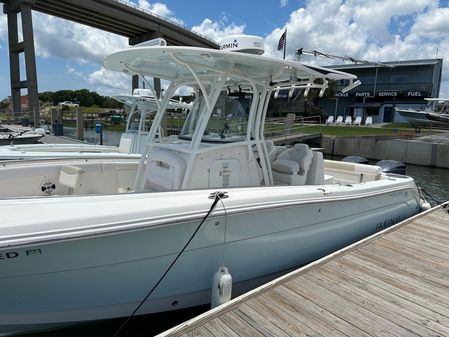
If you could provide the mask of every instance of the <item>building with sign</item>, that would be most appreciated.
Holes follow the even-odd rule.
[[[427,59],[425,60],[397,61],[378,64],[358,64],[331,66],[335,69],[354,74],[358,77],[362,84],[344,94],[341,90],[349,84],[342,81],[337,81],[333,97],[322,98],[318,99],[318,105],[327,115],[340,116],[350,116],[354,118],[360,116],[364,119],[368,116],[372,117],[374,123],[387,122],[394,122],[398,123],[407,122],[395,111],[394,107],[403,108],[422,108],[426,103],[425,98],[437,98],[439,94],[443,59]]]

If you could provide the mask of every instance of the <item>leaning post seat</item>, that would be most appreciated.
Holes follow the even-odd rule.
[[[313,157],[313,153],[306,144],[295,144],[292,148],[279,154],[276,160],[271,165],[273,176],[273,178],[276,183],[292,185],[302,185],[306,184],[308,173]]]

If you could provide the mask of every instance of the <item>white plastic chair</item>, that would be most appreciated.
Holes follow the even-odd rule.
[[[371,128],[372,124],[372,117],[370,116],[366,118],[365,123],[365,127],[370,126]]]
[[[357,116],[355,120],[353,125],[356,126],[361,126],[362,119],[361,116]]]
[[[348,126],[352,125],[352,118],[351,116],[347,116],[345,119],[345,125],[350,125]]]
[[[343,116],[338,116],[335,124],[337,125],[341,125],[343,122]]]
[[[325,124],[328,125],[332,125],[334,121],[334,117],[333,116],[329,116],[327,119]]]

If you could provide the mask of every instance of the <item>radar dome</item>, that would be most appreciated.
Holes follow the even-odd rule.
[[[220,43],[220,49],[223,50],[261,55],[264,53],[264,42],[262,38],[257,36],[247,35],[232,35],[234,36],[229,36],[223,39]]]

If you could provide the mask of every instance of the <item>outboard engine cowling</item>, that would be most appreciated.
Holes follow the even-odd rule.
[[[376,165],[381,167],[383,172],[387,173],[391,173],[405,175],[406,173],[406,167],[404,163],[400,161],[394,160],[381,160],[376,163]]]

